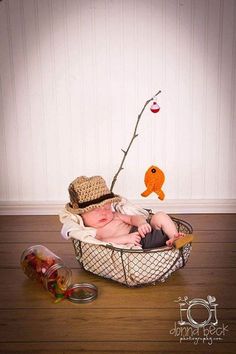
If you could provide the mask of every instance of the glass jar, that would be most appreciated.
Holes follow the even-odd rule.
[[[61,258],[56,255],[44,246],[40,245],[34,245],[24,250],[21,256],[21,266],[24,272],[29,278],[38,282],[42,284],[46,290],[53,294],[54,297],[59,300],[64,298],[66,291],[71,283],[72,273],[70,269],[64,264]]]

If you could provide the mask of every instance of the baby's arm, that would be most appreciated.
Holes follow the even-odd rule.
[[[138,232],[134,232],[126,235],[112,236],[108,236],[96,235],[96,238],[104,242],[108,242],[120,244],[129,244],[140,245],[141,236],[140,236]]]
[[[138,231],[141,236],[144,238],[147,233],[152,231],[152,229],[149,223],[148,223],[143,215],[126,215],[118,213],[119,216],[121,220],[128,224],[138,227]]]

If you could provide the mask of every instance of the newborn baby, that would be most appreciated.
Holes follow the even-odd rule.
[[[165,246],[163,245],[171,246],[175,240],[184,235],[179,233],[178,233],[174,223],[168,215],[162,212],[157,213],[152,216],[149,223],[143,215],[125,215],[117,212],[113,212],[109,202],[104,205],[96,208],[90,211],[85,212],[81,215],[85,225],[96,229],[96,238],[102,241],[123,244],[128,244],[141,245],[143,249]]]
[[[159,212],[146,218],[142,215],[125,215],[114,211],[113,207],[114,203],[121,201],[121,197],[110,192],[103,177],[98,176],[88,177],[82,176],[75,179],[69,186],[70,202],[66,205],[66,209],[72,213],[81,215],[84,225],[96,229],[96,238],[104,242],[108,242],[120,244],[132,244],[147,249],[165,246],[172,246],[177,239],[181,238],[185,235],[178,232],[174,223],[168,215],[162,212]]]

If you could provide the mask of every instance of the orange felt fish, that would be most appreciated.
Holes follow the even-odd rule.
[[[156,166],[152,166],[146,171],[144,181],[147,189],[141,194],[143,197],[147,197],[148,196],[153,192],[157,194],[159,199],[162,200],[165,198],[165,195],[162,189],[161,188],[165,180],[165,176],[162,170],[161,170]]]

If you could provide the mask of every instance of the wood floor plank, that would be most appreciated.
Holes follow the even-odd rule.
[[[235,354],[236,345],[233,343],[215,342],[211,345],[200,343],[195,345],[191,342],[180,343],[179,339],[174,342],[148,341],[110,341],[81,341],[76,341],[68,342],[31,342],[7,342],[1,343],[0,353],[5,354],[9,352],[14,353],[32,353],[43,354],[47,353],[60,354],[73,354],[78,353],[93,354],[97,353],[104,354],[111,354],[115,353],[120,354],[168,354],[191,354],[195,353],[200,354],[204,354],[208,353],[215,354]]]
[[[222,243],[231,243],[236,242],[236,230],[209,230],[205,231],[196,231],[195,236],[194,242]]]
[[[210,268],[215,267],[222,268],[232,267],[236,267],[236,259],[235,255],[236,247],[236,243],[223,243],[219,244],[209,243],[197,243],[193,244],[193,248],[189,257],[188,266],[193,268],[198,267],[206,267]],[[7,244],[1,244],[0,251],[0,267],[7,268],[15,268],[20,266],[20,259],[21,255],[24,250],[33,245],[30,243],[16,243],[11,245]],[[75,258],[75,254],[73,246],[71,242],[63,244],[50,244],[44,243],[44,245],[57,255],[62,258],[66,265],[72,268],[78,268],[78,263]]]
[[[184,220],[188,222],[193,226],[194,232],[201,230],[236,230],[236,214],[187,214],[181,215],[183,214],[178,214],[176,215],[172,215],[174,216]]]
[[[52,309],[28,309],[0,310],[0,326],[2,330],[2,338],[4,338],[4,342],[19,341],[36,341],[40,342],[45,341],[98,341],[165,341],[175,342],[177,337],[170,333],[179,319],[179,310],[167,309],[131,309],[128,311],[125,309],[96,309],[82,308],[75,305],[73,309],[65,309],[56,311]],[[224,324],[228,326],[229,330],[224,338],[224,342],[231,342],[236,343],[236,309],[221,309],[221,315],[224,320],[219,322],[219,327]],[[204,320],[206,315],[205,311],[198,310],[198,322]]]
[[[101,309],[112,308],[176,308],[176,300],[180,297],[188,296],[190,298],[202,298],[206,299],[209,294],[216,297],[217,302],[221,308],[232,308],[235,300],[236,290],[236,286],[235,271],[231,269],[213,269],[210,271],[207,269],[190,269],[184,268],[175,273],[164,283],[138,288],[130,288],[88,273],[82,270],[73,270],[73,283],[84,282],[92,283],[98,287],[98,298],[88,307]],[[0,288],[0,308],[4,309],[21,308],[51,308],[56,310],[66,308],[74,308],[74,305],[68,301],[64,301],[59,304],[55,305],[51,296],[41,285],[27,278],[21,269],[1,269],[0,274],[2,281]],[[79,304],[78,306],[82,308],[87,306]]]
[[[47,216],[41,215],[30,215],[32,216],[24,215],[17,215],[13,216],[0,216],[0,231],[60,231],[62,225],[59,220],[59,216],[49,215],[45,215]]]
[[[8,231],[4,231],[0,232],[0,244],[3,243],[17,243],[15,242],[22,243],[40,244],[43,243],[67,243],[71,241],[69,241],[64,239],[61,235],[59,231]]]
[[[2,231],[0,234],[0,243],[30,243],[34,244],[45,243],[62,243],[71,242],[64,239],[61,235],[59,231]],[[208,230],[206,231],[197,231],[195,234],[194,243],[202,242],[223,243],[221,242],[227,243],[231,243],[236,242],[236,230]]]

